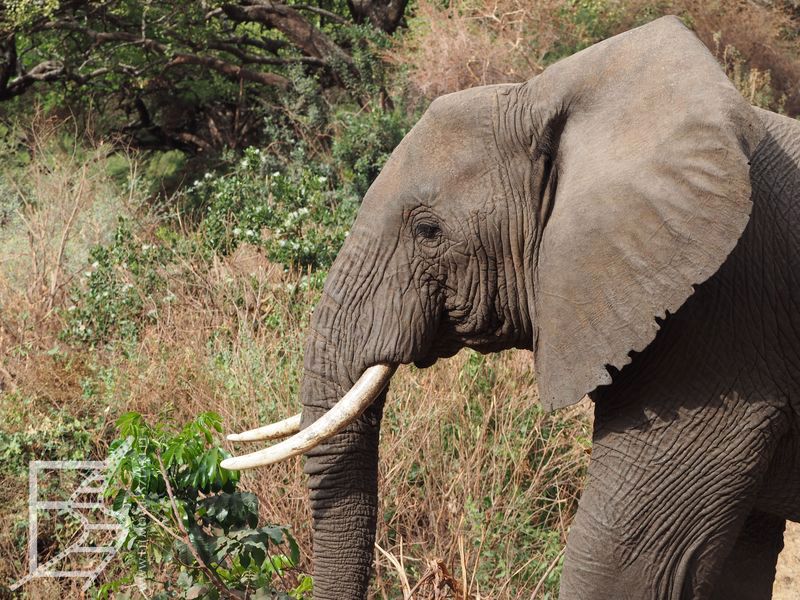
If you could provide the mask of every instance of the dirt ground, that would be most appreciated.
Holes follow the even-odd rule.
[[[779,558],[775,583],[773,590],[773,600],[797,600],[800,596],[800,524],[788,522],[784,538],[785,547]]]

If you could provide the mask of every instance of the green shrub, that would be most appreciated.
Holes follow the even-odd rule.
[[[194,205],[207,205],[207,214],[200,227],[202,237],[211,250],[224,254],[234,251],[238,245],[244,242],[263,247],[270,259],[288,267],[325,268],[331,264],[346,236],[355,214],[357,206],[354,198],[331,191],[327,177],[310,168],[302,167],[295,170],[267,172],[268,159],[266,154],[257,148],[249,148],[231,173],[218,176],[208,173],[204,178],[194,182],[188,192]]]
[[[367,24],[347,24],[336,27],[332,32],[339,45],[349,48],[352,67],[334,60],[332,66],[352,98],[362,102],[387,95],[386,89],[392,78],[392,74],[384,58],[385,54],[391,47],[391,39],[386,33]]]
[[[150,426],[139,413],[125,413],[117,422],[120,437],[112,443],[111,459],[114,465],[107,494],[113,497],[113,506],[125,529],[122,549],[127,575],[101,587],[100,597],[107,597],[128,581],[137,581],[140,587],[157,573],[160,590],[153,598],[209,599],[245,597],[302,600],[311,588],[311,578],[294,570],[300,557],[299,547],[286,526],[258,526],[258,499],[254,494],[237,490],[240,473],[220,468],[220,461],[229,455],[215,443],[215,435],[221,431],[221,418],[214,413],[203,413],[179,430],[165,423]]]
[[[332,147],[332,154],[342,174],[342,179],[353,187],[355,193],[359,196],[363,196],[382,168],[392,151],[402,139],[412,125],[405,111],[399,108],[384,110],[374,105],[357,112],[343,111],[337,114],[336,131]]]
[[[135,339],[143,322],[155,316],[159,303],[171,299],[167,289],[163,269],[171,260],[172,253],[166,246],[143,242],[133,232],[128,222],[120,219],[111,245],[96,245],[90,252],[91,263],[78,284],[73,287],[70,298],[71,304],[64,313],[66,326],[62,332],[63,339],[92,345],[108,341],[114,337],[125,339]]]

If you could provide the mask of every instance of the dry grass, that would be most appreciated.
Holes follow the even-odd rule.
[[[800,115],[800,51],[796,35],[800,23],[793,20],[787,10],[780,9],[780,3],[766,5],[744,0],[727,1],[723,0],[708,1],[700,0],[674,0],[667,6],[678,14],[684,15],[703,42],[711,49],[733,47],[745,61],[747,68],[769,74],[771,87],[775,90],[774,103],[766,108],[785,110],[787,114],[794,116]],[[786,96],[782,104],[780,96]],[[746,88],[741,87],[747,96]]]
[[[111,145],[101,142],[86,145],[69,131],[69,123],[37,115],[28,129],[21,133],[30,156],[28,163],[14,172],[5,172],[2,205],[5,224],[0,232],[0,289],[3,300],[4,333],[25,342],[20,336],[27,330],[39,333],[57,307],[63,305],[65,296],[76,275],[86,264],[89,248],[96,244],[107,241],[118,217],[135,211],[133,197],[119,194],[107,169]],[[7,326],[13,322],[20,323],[24,327],[15,331]],[[135,180],[136,174],[131,172],[131,180]]]
[[[577,500],[581,477],[588,462],[589,428],[585,407],[557,415],[545,415],[539,407],[529,352],[514,351],[486,358],[467,351],[424,372],[403,368],[393,381],[382,437],[381,489],[384,519],[379,529],[378,544],[390,555],[395,557],[412,582],[423,579],[428,572],[436,573],[440,562],[455,577],[460,591],[470,598],[507,598],[532,597],[533,590],[548,577],[547,566],[558,559]],[[396,566],[384,556],[378,556],[377,592],[384,598],[396,597],[391,592],[397,589]],[[552,579],[546,589],[553,593]]]
[[[423,580],[414,598],[455,597],[434,595],[433,589],[451,572],[465,598],[514,598],[531,593],[542,580],[551,593],[556,579],[546,568],[559,556],[574,509],[583,471],[588,461],[588,421],[584,411],[547,416],[538,407],[529,353],[517,352],[487,358],[467,352],[423,372],[405,367],[395,378],[383,426],[381,477],[383,519],[379,528],[375,594],[382,598],[398,598],[405,578],[411,587]],[[304,328],[317,292],[298,288],[299,276],[281,273],[252,249],[245,249],[194,278],[185,272],[170,288],[179,300],[143,336],[134,361],[118,365],[115,394],[128,400],[127,407],[156,419],[170,416],[181,422],[210,407],[221,413],[231,431],[296,413]],[[291,524],[304,552],[304,568],[309,568],[310,521],[300,459],[247,475],[242,485],[260,496],[264,521]]]
[[[390,55],[393,60],[408,67],[410,81],[421,94],[429,98],[479,85],[525,81],[544,68],[546,55],[553,51],[558,43],[578,43],[581,38],[580,28],[571,26],[557,15],[566,3],[562,0],[548,0],[532,3],[521,0],[507,0],[468,2],[452,2],[446,7],[430,0],[420,0],[409,34],[401,38]]]
[[[797,44],[797,31],[800,25],[788,10],[777,3],[758,3],[746,0],[579,0],[548,0],[532,3],[519,0],[454,0],[445,7],[431,0],[420,0],[410,34],[401,38],[391,54],[392,60],[407,67],[412,85],[421,94],[429,98],[477,85],[523,81],[537,74],[550,63],[603,39],[667,14],[677,14],[687,22],[710,49],[715,50],[734,80],[734,63],[738,63],[739,87],[751,100],[773,110],[784,110],[791,115],[800,115],[800,51]],[[770,94],[760,93],[766,85]]]

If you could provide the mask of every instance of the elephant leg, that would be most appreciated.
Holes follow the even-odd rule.
[[[767,600],[771,598],[778,556],[783,547],[783,535],[785,527],[785,520],[766,513],[753,510],[747,518],[725,563],[714,589],[713,600]]]
[[[597,403],[593,453],[586,487],[569,536],[560,592],[560,600],[601,600],[609,598],[639,600],[707,600],[713,597],[714,588],[752,508],[775,445],[787,426],[782,411],[767,404],[733,394],[726,397],[715,395],[708,401],[672,402],[666,392],[652,402]]]

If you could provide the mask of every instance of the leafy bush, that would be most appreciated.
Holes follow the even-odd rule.
[[[78,285],[74,286],[70,299],[72,304],[65,310],[66,325],[61,335],[68,340],[91,344],[101,343],[117,336],[123,339],[135,338],[143,322],[148,318],[155,316],[159,302],[170,300],[162,267],[169,263],[172,254],[168,248],[162,245],[142,242],[133,232],[126,220],[120,220],[111,245],[96,245],[90,252],[91,263]]]
[[[390,48],[391,40],[384,32],[366,24],[344,24],[335,28],[333,32],[338,43],[344,47],[350,48],[352,67],[340,62],[332,65],[345,87],[353,98],[364,101],[386,95],[386,88],[390,81],[390,72],[384,58],[385,52]]]
[[[179,430],[162,423],[151,427],[139,413],[126,413],[117,420],[120,437],[112,443],[112,460],[115,464],[107,491],[126,531],[122,545],[128,576],[102,586],[101,598],[132,580],[140,584],[157,571],[163,590],[153,598],[215,599],[222,598],[270,598],[302,600],[311,588],[311,577],[294,572],[300,556],[299,547],[286,526],[258,526],[258,499],[254,494],[237,490],[240,473],[220,468],[220,461],[229,455],[215,443],[214,437],[221,429],[221,418],[214,413],[203,413]],[[280,587],[293,583],[281,591],[275,589],[276,578],[280,580]]]
[[[289,267],[325,268],[331,264],[346,236],[357,207],[354,198],[335,193],[329,189],[327,177],[305,167],[294,170],[268,172],[268,159],[265,153],[255,148],[248,148],[231,174],[216,176],[209,173],[202,179],[195,181],[188,192],[194,205],[207,205],[207,214],[201,225],[201,232],[210,249],[223,254],[231,253],[240,244],[244,242],[263,247],[271,260]]]
[[[338,131],[334,138],[332,149],[332,154],[342,173],[342,179],[351,185],[358,196],[363,196],[380,171],[393,150],[411,127],[407,113],[401,109],[383,110],[379,107],[372,105],[358,112],[340,112],[337,116],[336,127]]]

